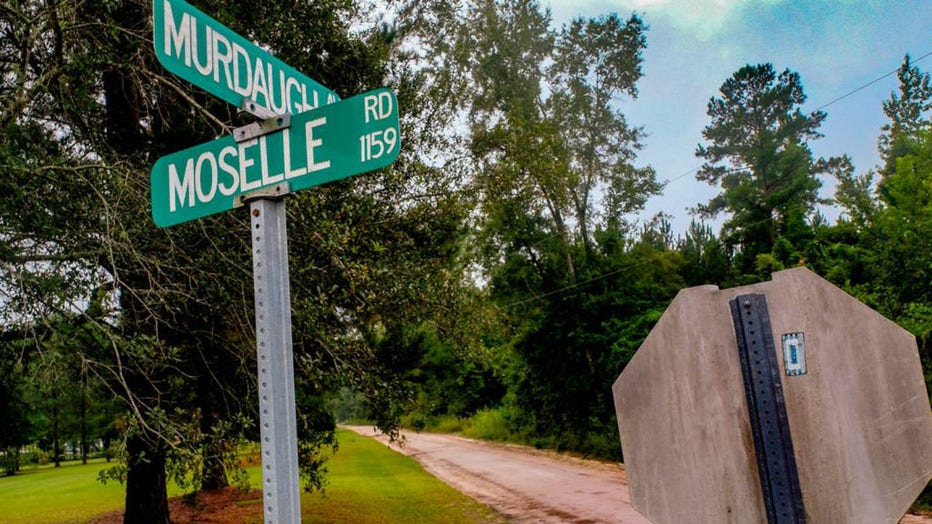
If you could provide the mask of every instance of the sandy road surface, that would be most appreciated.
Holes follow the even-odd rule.
[[[392,448],[417,460],[425,469],[451,486],[491,507],[514,523],[600,523],[651,524],[630,505],[625,471],[622,466],[573,458],[546,451],[540,451],[525,447],[479,441],[450,435],[405,433],[405,445],[391,444],[371,427],[347,426],[361,435],[375,437]],[[907,514],[899,524],[932,524],[932,519]]]
[[[390,444],[392,448],[416,459],[426,470],[460,491],[493,508],[513,523],[552,522],[651,524],[630,505],[624,469],[619,466],[577,459],[523,447],[478,441],[449,435],[406,433],[404,445]],[[347,427],[365,436],[374,436],[386,444],[388,440],[368,427]]]

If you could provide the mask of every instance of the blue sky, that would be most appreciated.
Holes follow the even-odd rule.
[[[638,99],[623,101],[623,110],[631,123],[643,126],[648,135],[637,163],[653,165],[660,180],[673,179],[702,164],[694,153],[707,120],[706,103],[731,74],[745,64],[771,62],[780,71],[787,68],[800,73],[808,99],[803,109],[809,112],[899,67],[906,52],[916,59],[932,50],[932,0],[887,1],[859,0],[548,0],[555,26],[578,16],[589,17],[615,12],[625,17],[636,11],[649,26]],[[816,156],[850,155],[859,174],[874,168],[879,161],[875,146],[881,125],[886,121],[880,105],[898,86],[895,74],[826,108],[827,118],[821,129],[824,137],[810,144]],[[718,191],[689,175],[669,183],[662,196],[650,199],[643,218],[662,211],[673,216],[674,231],[682,233],[691,219],[687,209],[707,200]],[[831,197],[834,190],[831,180],[823,180],[823,196]],[[932,71],[932,55],[916,64],[924,71]],[[823,212],[833,221],[839,211],[826,208]]]

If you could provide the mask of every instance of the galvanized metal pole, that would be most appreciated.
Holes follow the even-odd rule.
[[[260,198],[250,202],[254,273],[261,445],[263,505],[266,524],[299,524],[301,520],[299,490],[294,377],[285,203],[284,199]]]

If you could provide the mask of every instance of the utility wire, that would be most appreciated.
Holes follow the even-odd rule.
[[[643,260],[622,267],[591,278],[584,281],[575,283],[564,287],[510,303],[501,307],[506,310],[519,305],[575,289],[603,279],[611,277],[645,264],[652,263],[669,251],[660,249],[657,253],[648,256]],[[751,228],[765,224],[771,221],[770,219],[763,219],[750,223],[746,227]]]
[[[846,93],[818,107],[815,112],[820,111],[869,87],[895,74],[899,71],[899,66],[897,68]],[[677,176],[663,181],[666,184],[677,181],[685,177],[698,171],[703,166],[698,166]],[[932,50],[911,61],[911,64],[915,64],[932,55]]]
[[[681,179],[685,177],[698,171],[702,166],[698,166],[683,173],[675,177],[665,180],[663,184],[667,184]]]
[[[597,276],[581,282],[578,282],[562,288],[537,295],[508,304],[502,308],[509,309],[518,305],[537,300],[550,296],[561,293],[590,284],[597,281],[610,277],[642,265],[654,262],[654,259],[658,257],[662,252],[654,256],[650,256],[640,261]]]
[[[526,303],[569,291],[618,274],[642,265],[652,262],[662,254],[662,252],[654,256],[650,256],[643,260],[580,282],[505,305],[502,309],[508,309]],[[833,104],[857,93],[899,72],[899,67],[818,107],[816,113]],[[698,171],[702,166],[698,166],[675,177],[665,180],[665,184],[679,180]],[[932,55],[932,50],[911,61],[914,64]],[[742,168],[735,168],[730,171],[740,170]],[[752,225],[759,225],[763,221],[759,222]]]
[[[885,74],[867,83],[844,94],[817,108],[817,112],[835,103],[875,84],[886,78],[895,74],[900,70],[897,68],[892,71]],[[932,51],[930,51],[916,59],[911,61],[912,65],[932,55]]]

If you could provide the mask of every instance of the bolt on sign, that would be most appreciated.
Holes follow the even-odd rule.
[[[772,281],[731,289],[703,286],[681,290],[612,387],[633,506],[655,524],[706,523],[764,524],[845,523],[896,524],[932,477],[932,417],[915,337],[804,267],[773,273]]]
[[[400,136],[397,98],[388,88],[373,91],[290,117],[290,126],[271,133],[240,141],[235,134],[162,157],[156,162],[151,171],[152,216],[157,226],[166,227],[231,209],[241,204],[241,196],[285,182],[295,191],[387,166],[397,158],[400,148]]]
[[[231,104],[262,116],[297,114],[340,100],[337,94],[297,71],[258,46],[182,0],[155,0],[153,25],[155,53],[160,63],[170,72]]]

